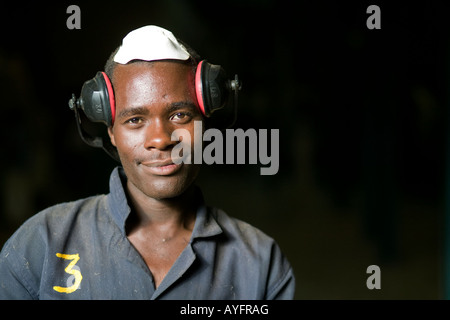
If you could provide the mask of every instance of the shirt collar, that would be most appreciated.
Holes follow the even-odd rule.
[[[113,219],[121,231],[124,236],[126,236],[125,223],[131,211],[124,188],[127,178],[122,167],[116,167],[113,171],[110,177],[110,192],[108,196],[108,202]],[[200,189],[196,188],[195,196],[198,200],[198,207],[196,216],[196,220],[192,234],[191,241],[196,238],[201,238],[214,236],[223,232],[222,229],[211,212],[213,210],[205,205],[204,199]]]
[[[126,176],[122,167],[116,167],[113,171],[111,175],[109,184],[110,188],[110,193],[108,197],[109,206],[114,220],[117,225],[121,231],[124,236],[126,234],[125,229],[125,222],[131,211],[130,207],[129,207],[126,195],[123,187],[126,182]]]

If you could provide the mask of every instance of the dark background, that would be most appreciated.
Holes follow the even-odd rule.
[[[0,134],[1,141],[0,202],[0,246],[27,217],[53,204],[107,192],[110,172],[116,164],[101,150],[87,147],[78,136],[73,114],[66,105],[72,93],[79,94],[83,82],[93,77],[128,32],[143,25],[155,24],[170,30],[212,63],[221,64],[230,75],[237,73],[244,82],[240,96],[238,128],[280,128],[280,170],[276,176],[259,176],[260,165],[205,165],[198,181],[209,204],[221,207],[231,215],[249,222],[275,238],[295,269],[298,299],[439,299],[445,297],[445,181],[450,29],[444,5],[436,1],[407,2],[365,1],[346,2],[302,1],[293,2],[240,0],[218,2],[165,0],[161,1],[55,2],[51,4],[12,2],[2,6],[0,14]],[[81,8],[81,30],[66,29],[67,7],[75,3]],[[366,288],[367,267],[374,264],[381,268],[381,291]],[[373,3],[381,8],[381,30],[368,30],[366,9]]]

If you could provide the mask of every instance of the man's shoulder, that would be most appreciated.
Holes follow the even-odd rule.
[[[247,222],[229,215],[221,209],[213,208],[213,214],[224,232],[230,240],[237,241],[241,243],[246,246],[259,248],[263,246],[271,246],[276,245],[275,240],[257,227]]]
[[[106,196],[102,195],[97,195],[73,201],[56,204],[45,209],[33,216],[23,224],[25,225],[29,224],[33,225],[38,225],[44,223],[48,224],[50,226],[61,226],[64,222],[69,221],[77,217],[78,215],[83,214],[85,215],[95,211],[95,210],[100,204],[102,200]]]
[[[103,196],[95,196],[75,201],[57,204],[39,212],[23,223],[7,241],[0,252],[0,271],[2,275],[0,283],[0,298],[35,299],[39,298],[39,289],[42,275],[49,272],[45,267],[49,257],[54,257],[56,253],[70,245],[72,241],[77,241],[93,224],[98,206],[101,205]]]
[[[43,239],[59,234],[64,233],[64,231],[69,225],[73,226],[73,222],[81,216],[86,217],[93,214],[101,203],[105,195],[98,195],[73,201],[56,204],[41,211],[32,216],[23,223],[14,233],[10,238],[6,244],[20,241],[21,243],[25,243],[29,241],[38,241],[39,239]]]
[[[213,208],[213,215],[222,229],[224,237],[222,250],[224,258],[226,257],[228,266],[233,265],[233,259],[237,257],[235,265],[240,270],[251,270],[251,274],[245,273],[245,278],[254,279],[254,283],[265,283],[268,285],[264,289],[264,299],[292,299],[294,294],[295,286],[295,279],[291,265],[275,240],[260,229],[246,222],[228,215],[222,210]]]

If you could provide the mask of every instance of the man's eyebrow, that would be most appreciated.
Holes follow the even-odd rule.
[[[147,115],[149,112],[147,108],[143,107],[133,107],[122,110],[117,117],[120,118],[124,118],[135,115]]]
[[[142,106],[136,106],[138,107],[133,107],[127,108],[121,111],[117,116],[119,118],[125,118],[136,115],[148,115],[150,110],[146,107]],[[169,103],[166,108],[166,112],[168,113],[172,113],[179,110],[184,108],[191,109],[191,112],[192,111],[196,110],[197,106],[191,101],[181,101],[177,102]]]
[[[168,104],[167,111],[169,113],[171,113],[181,109],[186,108],[191,109],[191,111],[193,111],[197,109],[197,106],[191,101],[178,101],[180,102],[176,102]]]

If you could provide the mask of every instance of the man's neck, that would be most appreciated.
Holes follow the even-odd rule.
[[[188,244],[190,240],[195,223],[196,211],[197,203],[195,195],[195,187],[191,186],[181,195],[177,197],[169,199],[155,199],[144,194],[130,182],[127,182],[127,190],[130,203],[132,210],[127,220],[126,225],[127,238],[133,245],[143,258],[153,276],[155,286],[158,287],[178,257]]]
[[[195,222],[195,216],[197,204],[195,200],[195,187],[192,185],[182,194],[176,197],[168,199],[156,199],[148,196],[143,193],[128,181],[127,186],[128,195],[131,202],[132,211],[127,223],[127,233],[133,232],[133,230],[144,228],[167,234],[168,237],[172,236],[180,230],[192,230]]]

